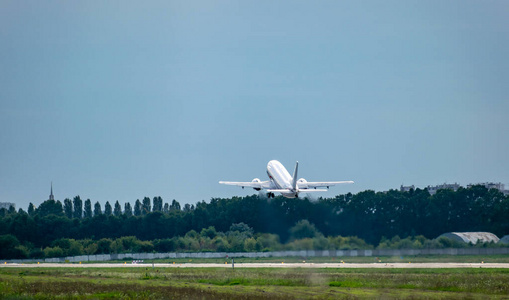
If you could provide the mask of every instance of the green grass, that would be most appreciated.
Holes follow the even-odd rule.
[[[235,269],[225,268],[131,268],[127,267],[115,268],[0,268],[0,299],[52,299],[56,298],[75,299],[166,299],[170,298],[181,299],[267,299],[301,299],[316,298],[320,299],[353,298],[413,298],[448,299],[507,298],[509,294],[509,269],[332,269],[312,269],[296,268],[284,269],[262,268],[258,269],[250,268]]]

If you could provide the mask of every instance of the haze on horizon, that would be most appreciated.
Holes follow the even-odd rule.
[[[291,169],[297,159],[300,163],[299,175],[310,181],[331,180],[355,180],[355,184],[335,187],[319,196],[327,197],[370,189],[380,191],[412,184],[421,187],[443,183],[509,182],[509,117],[509,3],[505,1],[383,1],[321,1],[317,2],[295,1],[158,1],[138,2],[44,1],[0,1],[0,202],[15,202],[17,207],[26,209],[30,201],[37,205],[48,198],[51,181],[57,200],[79,196],[103,203],[130,202],[147,197],[161,196],[166,202],[194,203],[216,197],[228,197],[254,194],[252,190],[221,186],[218,180],[266,180],[265,166],[269,160],[276,159]]]

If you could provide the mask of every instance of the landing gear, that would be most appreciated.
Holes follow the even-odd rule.
[[[268,198],[271,199],[269,198],[274,198],[275,196],[275,194],[271,192],[270,191],[267,195]]]

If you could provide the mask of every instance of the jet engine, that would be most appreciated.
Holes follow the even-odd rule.
[[[307,180],[303,178],[299,178],[301,179],[298,179],[297,184],[298,188],[302,189],[306,189],[308,188],[307,181]]]
[[[261,180],[258,178],[254,178],[252,181],[252,182],[261,183]],[[254,188],[254,190],[259,191],[262,189],[260,188]]]

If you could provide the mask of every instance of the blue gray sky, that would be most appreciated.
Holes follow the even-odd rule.
[[[13,202],[25,210],[30,202],[38,205],[48,198],[51,181],[57,200],[77,196],[96,202],[132,202],[145,196],[161,196],[165,201],[178,200],[181,204],[254,193],[250,190],[218,185],[219,180],[251,181],[255,176],[265,181],[267,161],[278,159],[292,172],[296,160],[300,160],[300,176],[310,181],[331,180],[354,180],[356,184],[331,188],[324,197],[369,189],[381,191],[413,184],[419,187],[447,182],[463,184],[491,181],[509,184],[509,1],[20,1],[0,0],[0,202]]]

